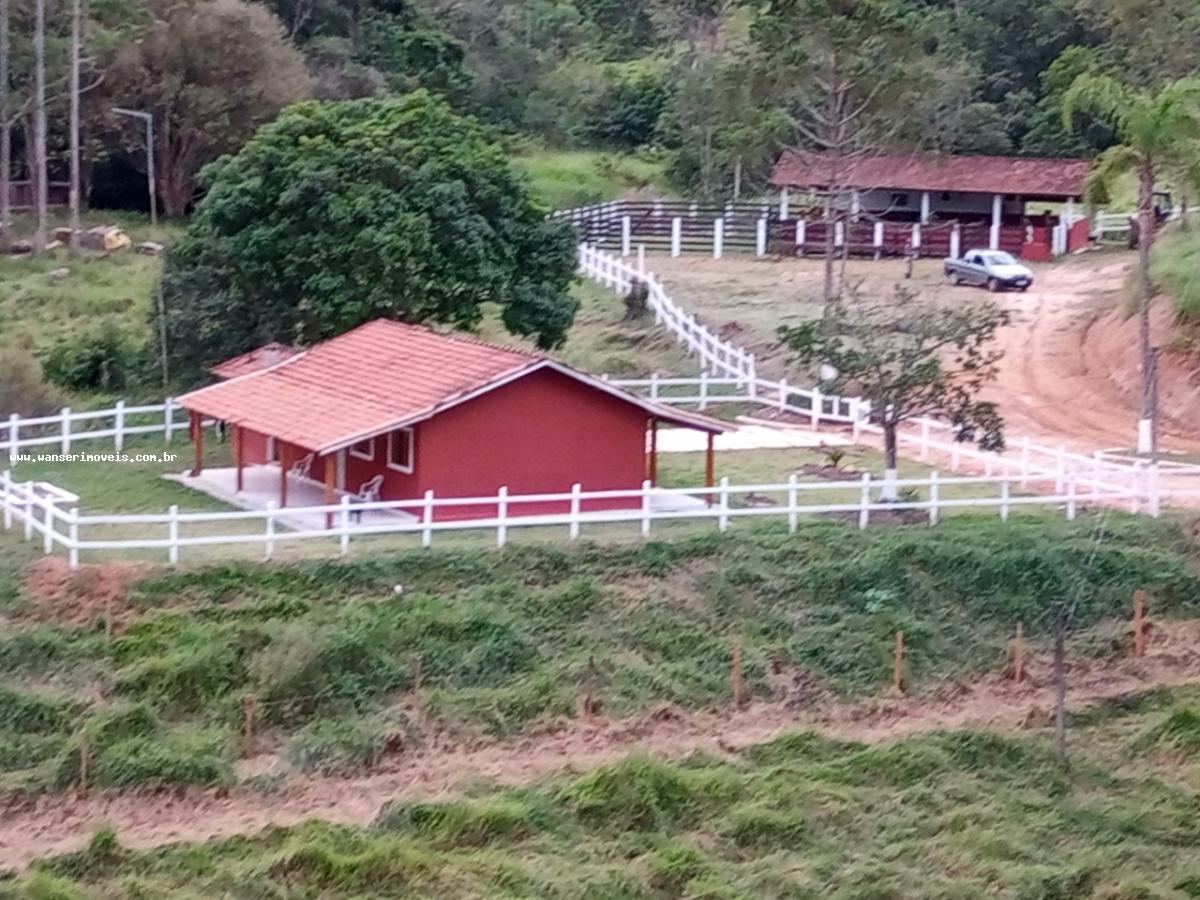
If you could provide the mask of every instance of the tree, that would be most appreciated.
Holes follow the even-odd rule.
[[[897,430],[906,421],[919,416],[944,416],[955,426],[958,441],[973,441],[986,450],[1003,450],[1003,423],[993,403],[977,399],[982,388],[994,378],[1002,351],[987,348],[998,328],[1008,323],[1010,314],[993,303],[941,307],[919,302],[916,293],[897,285],[893,297],[879,301],[864,300],[855,288],[830,303],[825,318],[779,329],[781,338],[800,363],[830,365],[837,374],[822,387],[838,394],[857,394],[870,403],[871,417],[883,428],[886,472],[881,499],[896,500]]]
[[[1089,74],[1078,75],[1062,99],[1063,123],[1070,128],[1081,114],[1109,125],[1119,141],[1097,157],[1089,177],[1089,194],[1105,193],[1120,174],[1135,171],[1138,183],[1139,333],[1142,379],[1141,417],[1137,445],[1138,452],[1156,455],[1154,360],[1156,353],[1150,342],[1150,311],[1154,292],[1149,263],[1155,229],[1154,188],[1160,177],[1172,169],[1190,169],[1200,151],[1200,79],[1183,79],[1171,83],[1157,91],[1134,90],[1108,75]]]
[[[891,0],[765,0],[753,25],[754,43],[760,51],[764,77],[776,84],[780,100],[792,115],[801,150],[820,151],[829,178],[820,193],[827,221],[823,297],[827,304],[839,293],[834,276],[835,245],[833,219],[844,219],[849,211],[848,171],[853,164],[895,140],[924,82],[919,68],[929,58],[910,18],[905,17],[900,6]]]
[[[45,41],[46,37],[46,0],[35,0],[33,49],[34,57],[34,81],[32,145],[34,202],[36,223],[33,241],[34,252],[42,252],[47,248],[48,184]]]
[[[8,247],[11,212],[11,167],[12,159],[11,148],[12,126],[10,120],[10,86],[9,82],[10,36],[10,0],[0,0],[0,252],[7,252]]]
[[[68,140],[70,161],[69,167],[70,249],[75,252],[78,248],[78,233],[80,229],[81,181],[80,111],[82,99],[80,81],[82,26],[83,13],[81,0],[72,0],[69,89],[69,136]]]
[[[208,194],[199,203],[186,236],[168,255],[164,285],[168,339],[175,374],[195,378],[207,365],[270,340],[309,342],[329,337],[377,317],[471,327],[482,321],[485,304],[494,304],[510,332],[534,337],[542,348],[562,342],[578,306],[567,290],[574,273],[574,231],[537,207],[490,132],[474,120],[454,113],[445,101],[420,90],[401,98],[298,104],[258,132],[236,156],[220,159],[202,173]]]
[[[170,216],[182,216],[194,198],[196,176],[200,168],[223,153],[235,152],[259,125],[272,119],[284,106],[309,95],[310,82],[299,52],[287,42],[279,22],[265,7],[240,0],[147,0],[147,9],[154,20],[138,40],[123,45],[109,66],[104,88],[109,104],[147,110],[154,114],[156,178],[164,212]],[[130,137],[130,149],[141,146],[141,127],[135,123],[122,132]],[[129,157],[140,161],[140,152]]]

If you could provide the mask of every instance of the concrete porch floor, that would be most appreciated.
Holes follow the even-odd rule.
[[[250,510],[265,510],[269,501],[278,504],[280,483],[278,466],[273,465],[245,466],[243,473],[243,491],[236,491],[236,467],[204,469],[198,476],[193,477],[185,473],[164,475],[167,479],[204,493],[238,508]],[[288,474],[288,506],[281,511],[277,522],[294,530],[317,530],[325,527],[325,516],[320,513],[305,512],[303,508],[325,505],[324,485],[312,480]],[[419,516],[400,510],[363,510],[360,522],[351,521],[351,528],[378,526],[390,523],[419,521]],[[334,502],[341,502],[340,493]]]
[[[279,503],[279,471],[276,465],[246,466],[243,473],[243,491],[236,491],[236,467],[204,469],[198,476],[193,477],[185,473],[163,475],[167,479],[196,490],[241,509],[265,510],[269,502]],[[324,485],[312,480],[289,474],[288,485],[288,506],[281,510],[277,520],[280,525],[295,530],[318,530],[326,527],[324,514],[304,511],[306,507],[317,507],[324,504]],[[420,521],[415,505],[413,513],[400,510],[363,510],[360,522],[351,521],[351,529]],[[689,495],[656,491],[651,498],[651,508],[656,512],[672,512],[704,508],[705,499]],[[604,511],[582,512],[581,519],[585,521],[589,518],[604,519]]]

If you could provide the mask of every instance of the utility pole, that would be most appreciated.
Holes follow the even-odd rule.
[[[48,193],[47,148],[45,57],[45,19],[46,15],[45,0],[35,0],[35,13],[33,46],[34,56],[34,75],[35,85],[33,111],[34,200],[36,224],[33,242],[34,253],[45,252],[47,239]]]
[[[154,133],[153,114],[149,112],[118,107],[111,110],[115,114],[139,119],[145,122],[146,130],[145,140],[146,144],[147,173],[151,223],[152,227],[157,224],[157,212],[156,183],[154,161]]]
[[[10,0],[0,0],[0,252],[7,252],[10,236],[9,232],[11,213],[11,129],[9,104],[10,96],[9,82],[10,30]]]

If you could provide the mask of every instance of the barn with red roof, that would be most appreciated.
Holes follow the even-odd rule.
[[[203,475],[203,420],[224,422],[233,447],[232,502],[249,505],[248,476],[260,486],[267,471],[277,484],[274,501],[281,507],[299,505],[298,496],[329,504],[344,494],[360,501],[419,499],[429,490],[441,497],[493,497],[502,486],[512,495],[569,492],[576,483],[586,491],[633,489],[657,477],[656,435],[659,424],[699,430],[708,434],[710,484],[713,475],[712,436],[727,429],[721,421],[645,400],[539,354],[380,318],[303,351],[275,344],[225,362],[212,370],[221,380],[178,399],[190,412],[196,453],[192,479]],[[441,516],[472,517],[488,511],[464,506],[438,510]],[[547,511],[544,505],[527,504],[527,513]]]

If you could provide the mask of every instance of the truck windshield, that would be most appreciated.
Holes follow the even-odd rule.
[[[1016,260],[1010,253],[999,251],[983,254],[985,263],[992,265],[1011,265],[1016,264]]]

